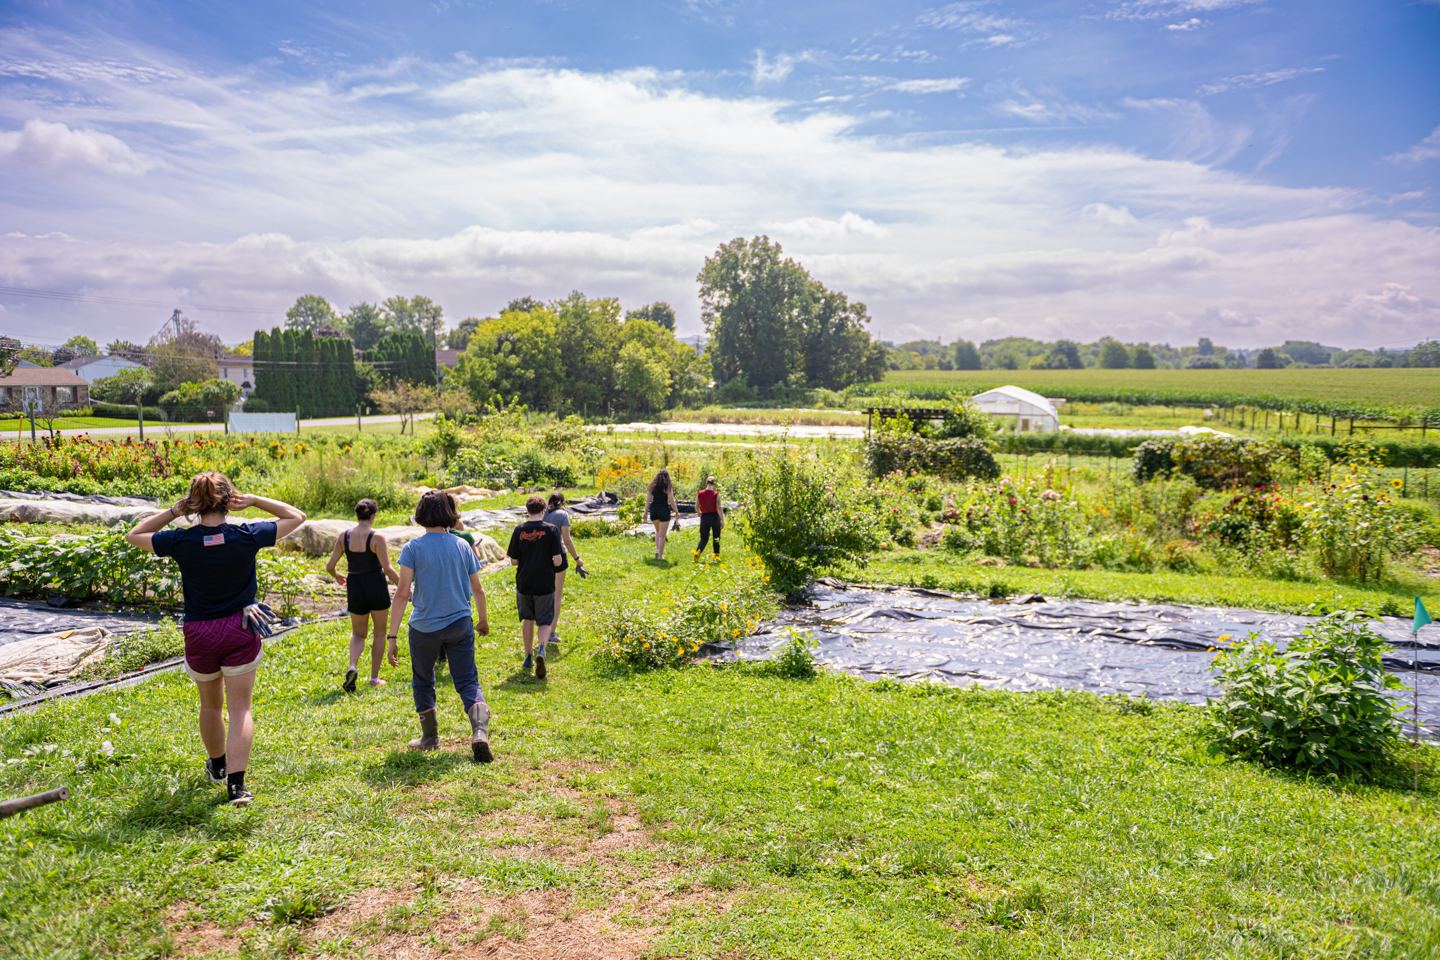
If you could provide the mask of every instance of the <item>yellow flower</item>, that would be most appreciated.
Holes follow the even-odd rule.
[[[1400,478],[1395,478],[1390,481],[1391,486],[1396,489],[1401,489],[1403,486],[1403,482]]]
[[[650,648],[651,644],[648,641],[643,643],[643,647],[646,649]]]

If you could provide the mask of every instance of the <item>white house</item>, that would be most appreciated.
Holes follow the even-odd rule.
[[[1012,385],[1007,385],[984,392],[973,397],[974,404],[982,412],[1020,432],[1056,430],[1059,425],[1057,410],[1051,401],[1031,391]]]
[[[91,384],[100,379],[112,376],[125,369],[143,369],[141,364],[116,356],[82,356],[60,364],[65,369],[71,370]]]
[[[255,382],[252,356],[221,356],[216,359],[219,379],[227,380],[234,383],[239,387],[241,399],[248,398],[253,390]]]

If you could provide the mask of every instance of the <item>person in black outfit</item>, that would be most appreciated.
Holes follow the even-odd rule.
[[[679,510],[674,494],[674,486],[668,470],[661,468],[651,482],[647,490],[645,514],[655,525],[656,559],[663,559],[669,525],[672,518]]]
[[[531,496],[526,503],[528,519],[513,531],[507,552],[512,564],[517,566],[516,581],[518,614],[521,621],[525,656],[522,669],[531,669],[533,650],[535,675],[539,680],[547,677],[546,654],[548,641],[554,619],[555,574],[564,562],[563,549],[557,527],[543,520],[547,502],[539,496]],[[533,646],[538,627],[538,647]]]
[[[352,623],[349,657],[343,688],[347,692],[355,692],[360,657],[364,647],[366,635],[373,628],[370,685],[376,687],[386,684],[380,675],[385,649],[386,618],[391,607],[391,597],[385,580],[398,585],[399,577],[390,562],[386,538],[373,530],[373,520],[379,506],[375,500],[365,497],[354,506],[358,524],[337,539],[326,569],[338,584],[346,587],[348,608]],[[347,575],[340,575],[336,570],[342,552],[347,560]]]

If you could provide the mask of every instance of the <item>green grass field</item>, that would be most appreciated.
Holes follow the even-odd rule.
[[[1237,397],[1266,395],[1293,402],[1310,401],[1390,407],[1440,407],[1440,368],[1402,369],[1199,370],[1116,370],[1092,368],[1082,370],[890,371],[883,382],[883,387],[980,390],[1011,383],[1050,397],[1062,397],[1075,390],[1127,389],[1234,393]]]
[[[1440,949],[1440,893],[1433,842],[1440,829],[1437,750],[1422,749],[1421,791],[1411,792],[1406,764],[1367,784],[1310,779],[1208,754],[1197,708],[1067,693],[1016,694],[821,677],[793,681],[743,667],[613,674],[590,660],[603,607],[692,589],[691,530],[671,541],[676,565],[647,564],[648,542],[619,538],[581,543],[592,576],[567,587],[566,641],[544,684],[519,673],[516,618],[505,575],[490,578],[492,634],[478,650],[497,761],[483,768],[469,763],[458,701],[441,676],[442,751],[421,756],[402,748],[416,728],[404,661],[384,689],[341,694],[346,626],[316,625],[282,638],[267,654],[257,690],[257,743],[248,779],[259,799],[236,811],[202,778],[192,684],[180,674],[0,721],[0,796],[69,785],[71,801],[0,823],[0,955],[20,958],[577,956],[723,958],[1129,958],[1434,957]]]

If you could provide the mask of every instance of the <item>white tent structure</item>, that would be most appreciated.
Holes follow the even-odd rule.
[[[1018,432],[1057,430],[1059,425],[1058,413],[1051,401],[1031,391],[1012,385],[1006,385],[973,396],[974,405],[982,412],[1000,421]]]

